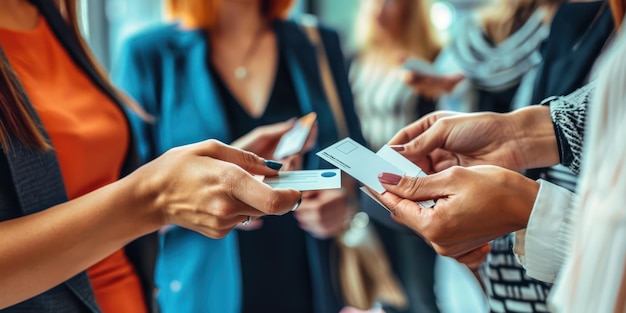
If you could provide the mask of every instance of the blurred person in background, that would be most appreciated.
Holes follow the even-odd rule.
[[[170,0],[166,2],[167,14],[176,22],[144,31],[130,39],[125,46],[114,70],[114,78],[156,121],[150,124],[136,118],[133,124],[138,138],[141,157],[145,162],[155,158],[171,147],[203,139],[214,138],[268,157],[273,155],[274,149],[259,151],[254,138],[268,128],[285,127],[277,123],[312,112],[317,112],[318,131],[310,153],[300,155],[302,169],[313,169],[325,166],[313,152],[338,141],[338,127],[322,86],[317,60],[317,51],[303,30],[303,26],[285,19],[293,0]],[[335,268],[334,242],[331,238],[341,231],[348,215],[348,197],[345,189],[304,192],[299,210],[281,219],[265,218],[256,220],[246,227],[220,240],[211,240],[179,227],[164,229],[160,236],[160,250],[155,275],[158,288],[158,301],[163,312],[320,312],[337,312],[342,308],[331,270]],[[334,31],[321,27],[319,32],[338,92],[349,133],[355,140],[363,142],[348,83],[338,37]]]
[[[360,6],[355,27],[357,42],[357,53],[350,62],[349,77],[355,100],[355,108],[361,123],[361,128],[368,147],[374,151],[379,149],[400,129],[435,109],[435,101],[416,92],[402,82],[404,71],[401,67],[403,60],[414,57],[431,64],[437,57],[441,48],[441,44],[429,18],[430,0],[362,0]],[[361,210],[371,215],[370,221],[375,227],[389,257],[392,269],[404,288],[409,300],[407,308],[396,308],[385,305],[384,309],[388,312],[439,312],[434,288],[436,252],[411,230],[393,221],[385,209],[367,196],[361,195]]]
[[[525,74],[518,87],[512,86],[508,93],[479,91],[479,109],[497,111],[521,107],[540,102],[546,98],[570,93],[588,81],[590,72],[597,58],[608,44],[614,29],[612,16],[607,1],[572,1],[555,6],[559,1],[542,3],[549,12],[554,12],[549,24],[549,35],[533,53],[532,62],[533,69]],[[482,269],[482,277],[491,301],[493,311],[503,311],[508,309],[546,311],[545,300],[552,285],[529,278],[512,257],[511,248],[515,240],[513,233],[503,238],[494,241],[487,262]],[[560,165],[554,167],[526,171],[529,177],[535,179],[541,178],[573,191],[576,186],[576,175],[570,170]],[[459,59],[463,60],[462,52],[484,51],[484,47],[471,50],[466,49],[467,42],[456,41],[454,46]],[[479,86],[486,83],[474,78],[480,72],[478,67],[469,70],[470,83]],[[519,7],[522,13],[529,10],[529,6],[540,5],[540,1],[530,1]],[[512,19],[509,14],[497,14],[498,18],[505,17],[502,23],[511,24]],[[499,65],[511,55],[507,54],[495,61]],[[523,303],[524,298],[540,300],[537,302]],[[485,82],[491,84],[504,81],[493,79]],[[509,39],[502,43],[506,47]],[[494,19],[491,23],[497,23],[498,19]],[[512,8],[506,7],[505,12]],[[484,28],[489,29],[489,23]],[[515,91],[514,96],[510,91]]]
[[[256,180],[251,174],[276,175],[279,163],[265,161],[257,156],[215,141],[206,141],[168,151],[160,158],[138,169],[137,149],[123,108],[134,108],[134,113],[142,113],[135,104],[113,87],[91,55],[80,35],[77,19],[77,3],[72,0],[59,1],[41,0],[5,0],[0,2],[0,275],[0,311],[5,312],[80,312],[131,313],[154,312],[152,274],[156,244],[156,230],[167,224],[176,224],[214,238],[220,238],[249,217],[290,212],[301,196],[297,190],[274,190]]]

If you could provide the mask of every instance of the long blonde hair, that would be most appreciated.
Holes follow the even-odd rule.
[[[431,5],[431,0],[404,0],[407,13],[403,21],[402,33],[397,36],[400,42],[398,43],[402,49],[415,56],[431,62],[435,60],[441,49],[441,44],[434,28],[431,22],[429,12]],[[359,50],[365,51],[373,47],[382,40],[384,34],[377,29],[373,14],[369,9],[366,1],[362,1],[357,18],[355,32],[356,44]]]

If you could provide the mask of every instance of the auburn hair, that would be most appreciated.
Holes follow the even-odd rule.
[[[609,0],[611,7],[612,12],[616,27],[618,29],[620,28],[624,18],[625,13],[626,3],[625,5],[626,0]]]
[[[215,24],[220,12],[220,5],[222,1],[230,1],[228,0],[165,0],[165,7],[166,15],[169,19],[178,20],[186,27],[191,28],[202,28],[211,29]],[[276,19],[282,19],[286,18],[290,9],[294,3],[294,0],[261,0],[261,13],[264,18],[269,21]]]
[[[51,145],[47,142],[44,136],[36,124],[33,114],[28,108],[27,101],[24,96],[16,76],[7,60],[0,59],[0,143],[6,151],[8,148],[9,133],[28,146],[45,151],[51,149]],[[83,52],[88,58],[90,65],[94,67],[100,77],[114,93],[114,96],[120,99],[134,111],[146,120],[151,120],[150,116],[125,94],[114,87],[104,69],[96,60],[80,33],[77,14],[78,10],[77,5],[77,0],[53,0],[60,12],[67,22],[73,34],[77,39]]]
[[[401,23],[403,26],[400,34],[394,34],[397,38],[400,47],[413,55],[428,61],[433,62],[439,54],[442,44],[438,35],[432,23],[429,15],[432,2],[431,0],[403,0],[404,9]],[[377,25],[372,7],[366,1],[362,1],[361,6],[358,12],[354,36],[357,48],[364,51],[377,47],[381,40],[386,40],[387,35],[381,31]]]

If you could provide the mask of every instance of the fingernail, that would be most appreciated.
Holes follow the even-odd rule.
[[[300,198],[295,205],[291,210],[292,212],[297,210],[299,207],[302,201],[302,198]]]
[[[379,181],[382,183],[392,185],[396,185],[400,182],[401,178],[403,177],[392,173],[380,173],[378,176]]]
[[[280,170],[281,167],[282,169],[283,164],[279,162],[271,160],[265,160],[265,165],[269,168],[275,170]]]
[[[405,150],[405,147],[402,145],[390,145],[389,147],[394,150],[400,152]]]

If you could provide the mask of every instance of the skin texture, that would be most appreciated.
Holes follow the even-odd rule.
[[[556,138],[547,106],[532,106],[506,114],[488,113],[473,113],[467,114],[441,111],[432,113],[424,117],[399,131],[389,142],[406,157],[417,164],[425,171],[429,173],[437,172],[453,166],[495,165],[516,171],[520,171],[530,168],[556,165],[559,161]]]
[[[395,149],[422,168],[426,173],[435,173],[423,178],[401,177],[388,173],[381,173],[379,179],[388,191],[376,197],[392,210],[394,219],[410,227],[432,244],[438,253],[453,257],[471,267],[479,265],[489,251],[488,242],[503,235],[526,227],[539,187],[538,183],[516,172],[529,168],[556,164],[559,160],[556,140],[548,107],[536,106],[505,114],[485,113],[465,114],[446,112],[435,112],[402,129],[390,142]],[[431,209],[423,209],[414,201],[437,199],[437,204]]]
[[[301,198],[301,193],[292,189],[274,190],[255,179],[252,175],[272,176],[279,172],[264,165],[264,159],[254,154],[212,140],[173,149],[120,180],[81,197],[28,216],[0,222],[0,310],[34,296],[68,279],[121,248],[134,239],[173,223],[214,238],[221,238],[250,216],[256,217],[268,214],[277,215],[289,212]],[[26,0],[2,0],[0,4],[0,27],[15,30],[31,30],[37,25],[38,11]],[[274,151],[277,139],[293,125],[282,125],[253,132],[241,145],[260,151]]]
[[[255,179],[252,174],[271,176],[278,172],[267,167],[263,159],[251,153],[212,140],[173,149],[120,180],[86,195],[35,214],[6,221],[0,223],[0,286],[0,308],[4,308],[42,292],[68,279],[138,237],[156,230],[165,225],[174,224],[193,230],[213,238],[221,238],[249,216],[276,215],[289,212],[301,197],[300,192],[292,189],[273,189]]]
[[[391,183],[385,176],[380,179],[387,191],[378,197],[392,212],[395,218],[416,231],[431,243],[437,252],[443,255],[458,258],[505,234],[524,228],[528,220],[539,187],[538,183],[512,171],[493,166],[453,167],[427,177],[401,177],[397,184]],[[438,199],[434,208],[421,208],[415,201]],[[472,261],[471,254],[465,259]]]

